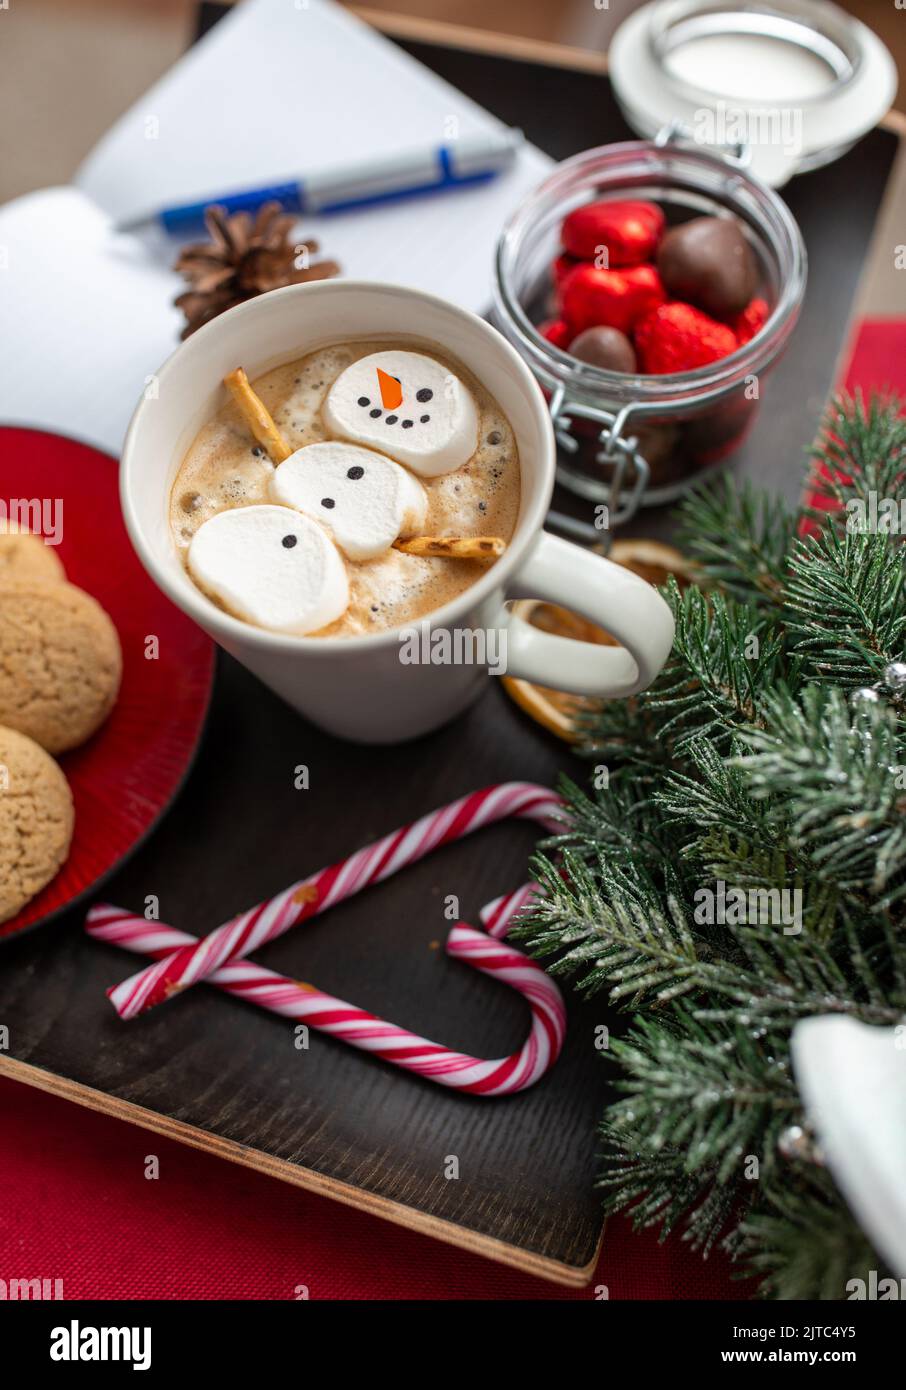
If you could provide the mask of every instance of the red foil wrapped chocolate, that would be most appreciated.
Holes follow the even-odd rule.
[[[561,236],[564,250],[577,258],[595,262],[606,268],[634,265],[652,259],[664,229],[665,219],[662,211],[654,202],[628,201],[599,201],[586,204],[570,212],[563,222]]]
[[[636,322],[663,301],[664,295],[657,272],[652,266],[641,266],[628,271],[600,270],[591,265],[582,264],[568,275],[561,286],[562,315],[576,335],[590,327],[607,326],[629,334]]]
[[[738,343],[733,329],[713,319],[693,306],[678,301],[660,305],[637,324],[634,339],[641,371],[650,374],[666,374],[692,370],[727,356],[736,350]]]

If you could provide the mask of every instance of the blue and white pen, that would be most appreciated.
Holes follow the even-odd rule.
[[[214,193],[195,203],[173,207],[131,219],[118,225],[118,231],[133,231],[149,225],[161,225],[172,237],[194,235],[203,225],[203,210],[214,203],[230,212],[253,211],[268,201],[278,200],[286,210],[304,215],[331,214],[488,181],[511,165],[524,138],[520,129],[507,129],[500,132],[459,138],[445,145],[427,150],[411,150],[267,187],[227,193]]]

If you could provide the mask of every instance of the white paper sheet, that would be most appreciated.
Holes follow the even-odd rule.
[[[502,123],[346,11],[327,0],[248,0],[222,21],[126,114],[99,144],[77,174],[76,184],[119,222],[151,209],[198,201],[209,195],[257,187],[415,147],[431,149],[457,137],[504,129]],[[505,219],[551,167],[551,160],[527,144],[511,169],[487,185],[321,218],[306,218],[303,225],[349,276],[386,280],[434,291],[478,312],[489,306],[494,247]]]
[[[129,420],[149,377],[173,350],[181,331],[182,317],[170,304],[180,284],[179,278],[149,258],[136,238],[116,236],[105,213],[75,188],[53,188],[22,197],[0,210],[0,242],[8,265],[0,273],[0,337],[4,346],[0,373],[0,423],[34,426],[67,434],[117,454]]]

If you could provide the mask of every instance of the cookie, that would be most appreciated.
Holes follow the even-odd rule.
[[[68,856],[74,823],[73,803],[69,786],[58,764],[31,739],[9,728],[0,727],[0,923],[10,919],[53,878]]]
[[[71,584],[16,580],[0,586],[0,723],[27,735],[53,754],[81,745],[104,721],[116,700],[123,664],[118,636],[109,616],[91,596]]]
[[[10,580],[42,580],[48,582],[63,582],[66,577],[64,568],[55,550],[38,536],[28,532],[9,531],[0,533],[0,586]]]

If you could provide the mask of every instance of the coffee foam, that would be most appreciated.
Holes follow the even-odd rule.
[[[454,472],[420,481],[428,502],[423,533],[435,535],[498,535],[509,541],[515,531],[520,501],[519,458],[511,426],[493,398],[465,367],[429,344],[406,342],[405,347],[428,354],[461,379],[475,400],[478,417],[478,445],[470,459]],[[181,464],[170,495],[170,528],[175,547],[184,560],[193,535],[208,517],[231,508],[271,502],[269,486],[276,470],[251,437],[234,404],[226,403],[200,431]],[[378,632],[415,621],[455,598],[487,571],[480,562],[421,558],[392,551],[378,559],[346,562],[351,599],[346,612],[314,635],[340,637]],[[399,344],[373,339],[331,345],[277,368],[253,382],[292,450],[323,441],[328,437],[320,409],[335,377],[354,361]]]

